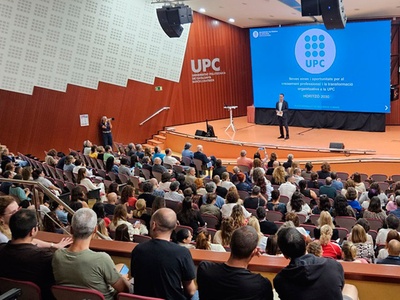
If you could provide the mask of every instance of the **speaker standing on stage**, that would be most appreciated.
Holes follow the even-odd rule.
[[[101,120],[100,126],[101,128],[103,138],[103,142],[104,146],[110,145],[112,149],[113,144],[112,133],[112,131],[111,133],[112,125],[111,120],[115,119],[113,118],[108,118],[105,116],[103,116]]]
[[[284,95],[282,92],[279,96],[279,100],[276,104],[276,113],[278,117],[280,132],[280,136],[278,137],[279,139],[286,138],[284,139],[289,139],[288,119],[287,113],[289,108],[288,106],[288,102],[284,100]],[[284,133],[283,126],[285,127],[286,133],[286,137],[284,137]]]

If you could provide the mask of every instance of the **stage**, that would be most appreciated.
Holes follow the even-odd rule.
[[[279,133],[279,126],[260,125],[248,123],[246,117],[238,117],[233,120],[236,132],[230,129],[225,130],[229,124],[229,119],[213,120],[208,123],[213,126],[217,138],[203,138],[193,136],[198,129],[206,131],[206,126],[205,122],[166,127],[167,135],[166,147],[170,147],[175,152],[181,152],[185,141],[190,141],[193,145],[192,151],[196,151],[196,144],[202,144],[207,155],[213,154],[224,161],[228,165],[233,165],[242,148],[247,150],[248,156],[252,157],[259,147],[265,147],[269,153],[276,152],[280,161],[285,161],[287,154],[292,153],[296,159],[302,163],[310,161],[317,165],[326,160],[342,168],[333,168],[337,171],[342,171],[344,164],[352,166],[345,168],[350,171],[357,171],[369,174],[382,173],[390,175],[400,173],[400,126],[387,126],[385,132],[350,131],[329,129],[293,127],[289,127],[290,139],[286,140],[278,139]],[[345,147],[341,152],[333,152],[329,148],[331,142],[344,143]]]

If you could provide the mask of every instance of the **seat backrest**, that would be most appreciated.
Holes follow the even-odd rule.
[[[180,202],[175,201],[171,200],[165,199],[166,207],[171,209],[175,211],[177,213],[179,212],[180,208],[181,207]]]
[[[338,231],[338,235],[340,239],[340,244],[346,239],[348,234],[349,234],[349,230],[347,228],[341,227],[336,227],[336,228]]]
[[[338,226],[343,227],[350,231],[351,231],[351,229],[354,225],[356,222],[356,218],[348,216],[336,216],[335,218],[335,222]]]
[[[349,177],[349,173],[345,172],[336,172],[337,176],[337,178],[339,178],[343,181],[347,181],[348,177]]]
[[[149,170],[147,169],[142,168],[142,170],[141,170],[146,180],[152,179],[151,178],[151,174]]]
[[[129,182],[129,177],[127,175],[123,174],[118,174],[118,176],[122,184],[125,184]]]
[[[383,227],[383,222],[379,219],[366,218],[366,219],[369,223],[371,231],[372,230],[378,231],[379,229]]]
[[[248,208],[246,208],[247,211],[252,214],[252,216],[256,217],[257,219],[257,216],[256,209]]]
[[[250,170],[249,166],[243,165],[238,165],[238,169],[239,168],[241,172],[245,173],[249,173]]]
[[[146,242],[152,239],[150,238],[152,237],[142,235],[134,234],[133,237],[133,241],[136,243],[141,243]]]
[[[182,161],[185,166],[190,166],[191,163],[191,159],[188,157],[182,156]]]
[[[274,211],[270,210],[266,212],[266,216],[267,220],[272,222],[279,221],[279,222],[282,221],[283,217],[283,214],[279,211]]]
[[[308,231],[311,238],[315,238],[314,234],[314,230],[316,227],[317,226],[306,224],[300,224],[300,227],[302,227],[307,231]]]
[[[203,220],[207,223],[207,227],[210,228],[216,229],[216,228],[219,223],[219,221],[217,217],[213,215],[209,214],[201,214]]]
[[[238,192],[240,199],[244,200],[250,196],[249,192],[241,190],[238,190]]]
[[[286,204],[289,202],[289,197],[282,195],[281,194],[279,201],[280,202]]]
[[[65,300],[80,299],[101,300],[105,300],[104,295],[96,290],[80,288],[71,287],[67,286],[54,285],[53,287],[52,285],[52,290],[53,294],[57,300]]]
[[[310,216],[310,220],[311,222],[314,226],[318,226],[318,220],[320,216],[319,214],[314,214]]]
[[[297,215],[299,219],[299,223],[301,224],[305,223],[306,219],[306,216],[304,214],[300,214],[298,213]]]
[[[386,180],[387,180],[387,175],[383,174],[372,174],[370,177],[371,180],[375,182],[380,181],[378,182],[382,182]]]
[[[133,294],[123,293],[119,293],[117,297],[118,300],[165,300],[161,298],[147,297],[149,296],[142,296]]]
[[[162,173],[157,171],[152,171],[153,175],[157,180],[159,182],[161,182]]]
[[[18,297],[19,300],[40,300],[42,299],[41,295],[41,291],[39,287],[35,283],[27,281],[22,281],[16,280],[0,277],[0,293],[4,293],[13,288],[18,288],[22,290],[21,296]]]
[[[193,236],[193,231],[192,227],[188,226],[181,225],[177,225],[175,229],[175,232],[177,232],[181,229],[185,229],[189,230],[192,234]]]

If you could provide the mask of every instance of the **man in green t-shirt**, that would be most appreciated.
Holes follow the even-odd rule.
[[[90,242],[94,233],[96,235],[97,219],[95,212],[88,208],[81,208],[73,216],[71,225],[73,237],[73,242],[68,249],[60,249],[54,253],[52,264],[56,284],[88,288],[96,290],[104,294],[106,300],[112,300],[116,292],[129,292],[129,287],[128,281],[118,273],[111,258],[107,253],[101,252],[95,252],[89,249]]]

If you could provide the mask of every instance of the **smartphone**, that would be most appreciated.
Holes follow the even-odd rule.
[[[263,151],[264,150],[266,149],[263,147],[259,147],[258,149]]]
[[[124,264],[120,271],[121,276],[122,275],[125,275],[129,273],[129,268]]]

